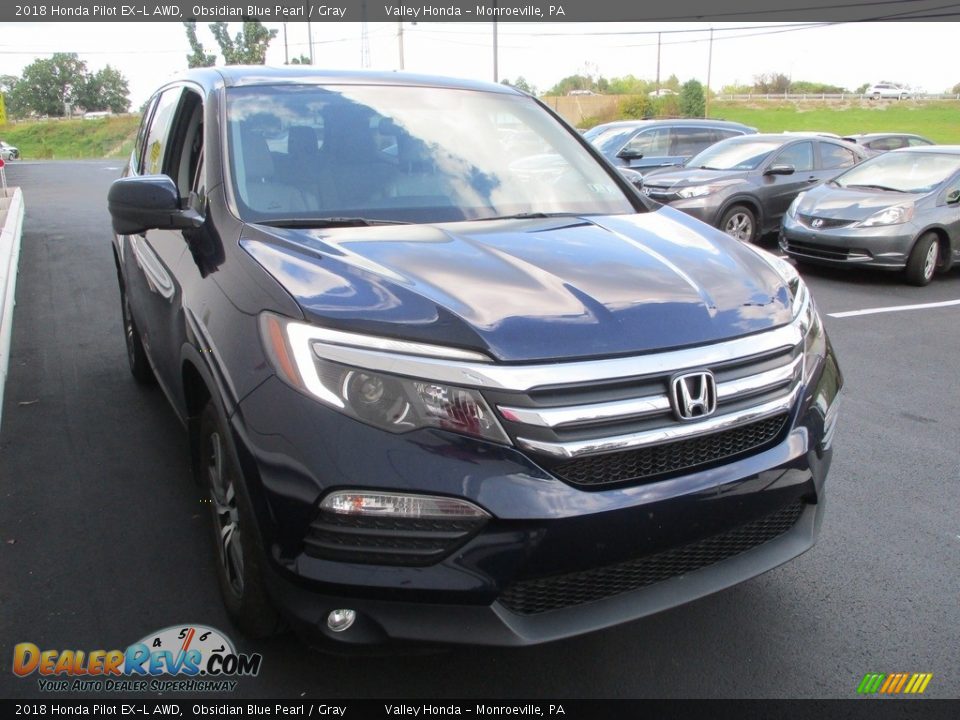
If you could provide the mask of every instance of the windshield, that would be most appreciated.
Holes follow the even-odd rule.
[[[864,187],[908,193],[926,193],[934,190],[952,175],[960,169],[960,156],[951,154],[940,153],[895,151],[878,156],[863,163],[837,177],[834,182],[841,187]]]
[[[623,214],[637,212],[615,181],[566,130],[530,98],[497,93],[437,88],[355,85],[331,86],[284,85],[231,88],[227,92],[228,147],[233,188],[242,219],[249,221],[294,221],[301,225],[311,218],[390,221],[423,223],[484,219],[516,215],[589,214]]]
[[[606,156],[614,156],[625,145],[632,135],[636,133],[639,128],[630,126],[631,127],[625,127],[609,128],[593,137],[586,138]]]
[[[784,141],[779,139],[763,140],[754,140],[738,138],[734,138],[714,144],[692,158],[686,164],[686,168],[698,168],[720,170],[752,170],[757,168],[768,158],[770,154],[783,145]]]

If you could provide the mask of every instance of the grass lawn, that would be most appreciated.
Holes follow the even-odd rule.
[[[116,158],[127,157],[132,149],[140,119],[139,115],[129,115],[87,120],[80,119],[62,120],[25,121],[0,127],[0,138],[19,148],[22,158],[27,160],[38,159]]]
[[[757,128],[762,132],[778,132],[786,130],[815,130],[845,135],[870,132],[908,132],[921,135],[941,144],[960,144],[960,101],[926,102],[884,100],[880,101],[828,104],[821,101],[779,102],[713,102],[710,107],[710,117],[744,123]]]

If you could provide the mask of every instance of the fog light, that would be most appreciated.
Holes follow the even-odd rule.
[[[334,632],[343,632],[350,628],[356,619],[356,611],[349,609],[337,609],[330,612],[327,619],[327,624],[329,629]]]
[[[336,491],[326,496],[320,506],[324,510],[343,515],[388,517],[418,519],[487,519],[489,514],[466,500],[441,496],[402,494],[388,492]]]

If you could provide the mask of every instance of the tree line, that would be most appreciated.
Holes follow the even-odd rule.
[[[62,117],[76,111],[108,111],[116,113],[127,112],[130,104],[128,82],[119,70],[109,65],[92,72],[76,53],[55,53],[52,57],[38,59],[26,66],[20,76],[12,75],[0,75],[0,91],[5,97],[7,113],[16,118],[36,116]]]

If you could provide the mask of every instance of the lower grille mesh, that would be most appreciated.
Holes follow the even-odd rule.
[[[556,466],[551,470],[555,475],[574,485],[597,487],[645,480],[731,458],[747,452],[757,451],[777,438],[788,417],[784,414],[718,433],[641,449],[581,458]]]
[[[679,548],[601,568],[545,578],[519,582],[509,587],[500,597],[499,602],[513,612],[523,615],[531,615],[587,603],[644,587],[701,569],[749,550],[781,535],[793,527],[802,513],[805,504],[799,501],[775,513],[729,531]]]

